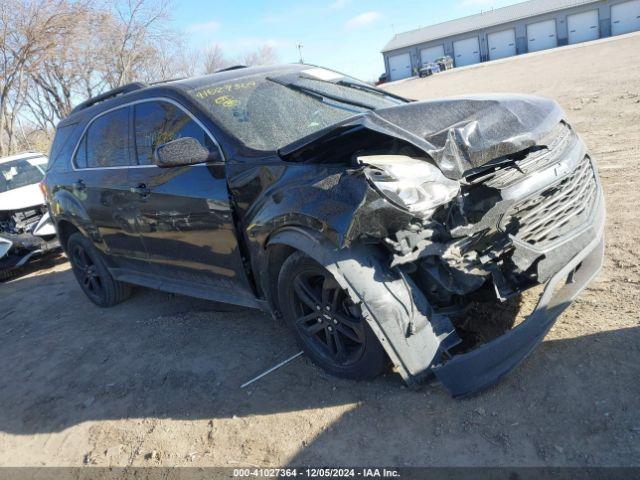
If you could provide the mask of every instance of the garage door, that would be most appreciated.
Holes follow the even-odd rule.
[[[516,55],[516,49],[515,30],[510,29],[502,31],[490,33],[488,34],[489,56],[492,61],[498,59]]]
[[[568,32],[568,40],[569,44],[573,44],[598,39],[599,37],[599,22],[598,9],[568,16],[567,20]]]
[[[555,20],[547,20],[549,21],[540,22],[527,25],[527,37],[528,51],[533,52],[552,48],[557,46],[556,27]]]
[[[617,35],[627,33],[634,31],[640,30],[640,0],[632,0],[611,7],[612,35]]]
[[[405,54],[389,56],[390,80],[392,81],[410,77],[411,75],[411,66],[410,53]]]
[[[436,59],[444,56],[444,49],[442,45],[426,48],[421,50],[420,54],[421,58],[421,61],[423,65],[427,63],[432,62]]]
[[[454,42],[453,47],[454,45],[455,66],[457,67],[474,64],[480,62],[480,51],[478,37],[474,37]]]

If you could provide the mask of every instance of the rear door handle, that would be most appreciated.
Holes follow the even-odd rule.
[[[150,189],[144,183],[140,183],[142,184],[139,184],[135,187],[131,187],[130,190],[131,193],[137,194],[143,197],[147,197],[150,193]]]

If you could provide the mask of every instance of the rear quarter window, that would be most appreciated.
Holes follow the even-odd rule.
[[[74,149],[82,130],[78,122],[57,127],[54,139],[49,152],[49,161],[45,171],[51,170],[54,166],[58,169],[66,170],[69,166]]]

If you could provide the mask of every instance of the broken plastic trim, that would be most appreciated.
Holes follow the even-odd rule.
[[[14,243],[7,239],[0,237],[0,259],[1,259],[6,256],[11,249]]]
[[[414,385],[432,376],[430,367],[442,361],[441,354],[459,344],[459,338],[453,325],[447,317],[435,314],[424,295],[408,276],[404,275],[397,269],[389,270],[387,255],[374,247],[360,244],[347,248],[337,249],[315,232],[303,228],[287,227],[274,234],[267,245],[280,244],[287,245],[303,252],[328,270],[356,304],[361,305],[363,316],[378,338],[389,357],[407,384]]]
[[[594,231],[593,240],[579,253],[549,280],[535,309],[523,323],[494,340],[467,353],[455,356],[445,363],[432,368],[435,375],[454,397],[465,397],[476,393],[492,385],[527,357],[531,352],[543,339],[558,317],[597,274],[602,265],[604,253],[604,221],[605,217],[604,202],[600,194],[597,219],[591,227]]]

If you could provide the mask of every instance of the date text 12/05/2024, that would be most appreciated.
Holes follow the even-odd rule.
[[[256,477],[261,478],[270,477],[279,478],[283,477],[298,478],[298,477],[311,478],[400,478],[399,470],[386,468],[314,468],[308,467],[303,469],[295,468],[256,468],[234,469],[233,473],[233,477]]]

